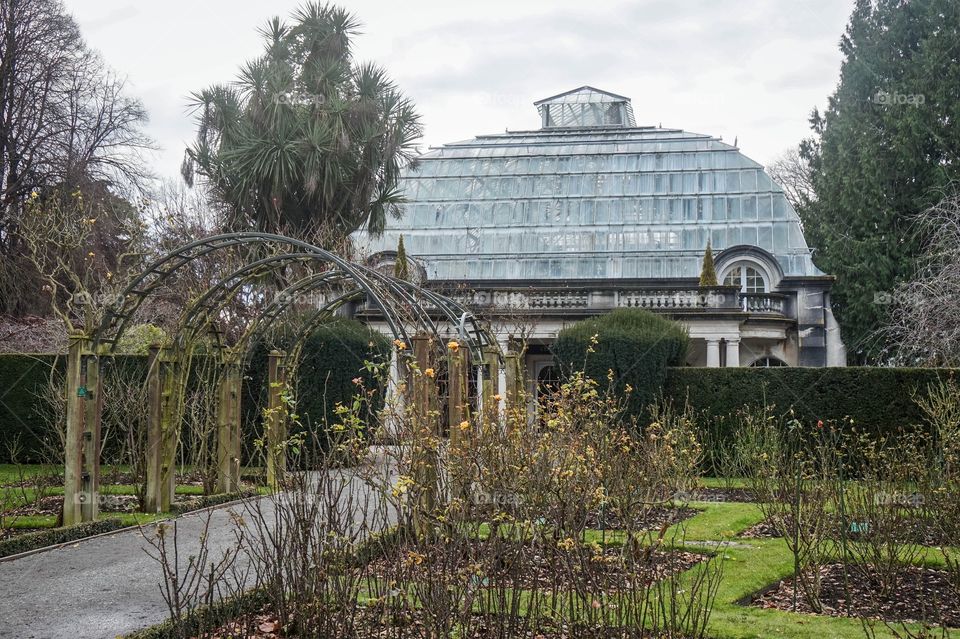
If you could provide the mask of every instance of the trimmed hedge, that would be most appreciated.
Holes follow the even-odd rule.
[[[304,428],[316,437],[315,441],[323,448],[327,446],[326,427],[340,422],[334,411],[337,403],[350,406],[359,388],[352,380],[360,378],[365,389],[375,389],[379,383],[372,372],[366,370],[365,363],[389,361],[392,345],[391,340],[363,323],[353,320],[339,318],[317,328],[303,344],[298,372],[298,385],[296,391],[296,411]],[[255,346],[254,361],[264,361],[263,368],[249,370],[250,394],[257,393],[256,399],[250,402],[245,395],[244,400],[250,407],[259,406],[261,411],[266,404],[267,378],[266,359],[269,348],[262,344]],[[381,393],[374,395],[375,408],[381,407],[384,399]],[[258,437],[260,421],[258,412],[256,421]]]
[[[217,506],[244,499],[256,498],[259,494],[255,491],[243,491],[199,496],[193,499],[171,505],[170,510],[171,514],[180,515],[198,511],[215,506]]]
[[[127,526],[120,519],[105,519],[97,521],[82,523],[74,526],[57,528],[22,534],[6,540],[0,541],[0,557],[5,557],[46,547],[75,541],[89,537],[121,529]]]
[[[689,339],[684,328],[675,322],[649,311],[637,309],[617,309],[607,314],[580,321],[560,331],[557,339],[551,348],[563,375],[569,375],[572,371],[583,370],[588,377],[595,380],[605,389],[610,371],[613,375],[613,389],[624,397],[626,386],[632,387],[627,408],[633,414],[642,415],[660,390],[667,373],[667,367],[682,365],[686,355]]]
[[[0,461],[9,461],[11,448],[16,442],[23,457],[22,461],[41,461],[42,439],[51,435],[46,427],[46,414],[48,407],[42,398],[52,372],[62,377],[65,366],[65,357],[45,354],[0,354]]]
[[[125,635],[122,639],[180,639],[185,636],[193,636],[200,635],[235,620],[240,616],[257,612],[269,602],[266,592],[260,589],[255,589],[238,594],[231,598],[219,601],[209,606],[200,606],[177,623],[169,619],[157,625]]]
[[[353,379],[360,378],[367,389],[374,388],[379,383],[365,367],[365,362],[380,362],[389,360],[391,352],[391,340],[361,323],[350,320],[339,320],[314,331],[304,344],[299,372],[298,401],[297,408],[305,424],[310,424],[315,428],[325,424],[338,423],[333,409],[338,402],[348,407],[359,390]],[[381,404],[384,397],[378,396]]]
[[[820,368],[775,367],[771,368],[674,368],[669,370],[662,395],[680,405],[687,400],[694,409],[715,417],[730,415],[746,405],[775,404],[778,413],[785,413],[792,408],[797,418],[807,423],[838,421],[852,417],[856,426],[864,431],[883,432],[924,425],[924,417],[913,398],[941,379],[956,378],[960,373],[958,369],[885,368],[867,367]]]
[[[50,380],[63,381],[67,356],[52,354],[0,354],[0,462],[12,462],[11,455],[15,443],[17,448],[17,461],[25,463],[49,462],[44,452],[44,439],[51,446],[57,436],[47,426],[54,413],[47,399]],[[104,373],[108,375],[110,366],[125,379],[145,380],[147,371],[147,357],[137,355],[117,355],[105,361]],[[107,458],[119,448],[121,442],[110,439],[107,431],[108,438],[104,443],[104,454]],[[109,407],[105,407],[104,420],[109,421]]]
[[[359,376],[368,390],[375,386],[373,375],[364,370],[364,360],[382,360],[389,357],[392,342],[381,334],[358,322],[347,320],[337,320],[317,329],[308,339],[303,348],[298,390],[298,411],[304,424],[320,433],[325,423],[335,423],[333,408],[338,401],[348,405],[358,389],[352,380]],[[42,441],[56,436],[47,426],[51,409],[44,396],[52,372],[61,379],[65,368],[65,356],[46,354],[0,354],[0,462],[10,462],[10,446],[16,441],[19,445],[18,462],[29,463],[44,461]],[[267,366],[267,349],[261,345],[256,347],[243,377],[242,399],[245,440],[250,443],[259,435],[266,394]],[[140,355],[116,355],[109,365],[122,370],[125,378],[146,379],[147,357]],[[203,355],[194,355],[191,375],[204,375]],[[105,454],[108,458],[120,442],[105,441]]]

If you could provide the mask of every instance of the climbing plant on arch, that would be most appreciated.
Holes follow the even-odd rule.
[[[184,245],[160,257],[130,279],[123,291],[100,311],[100,322],[89,320],[83,330],[70,335],[66,380],[67,408],[64,507],[64,525],[93,520],[98,516],[102,395],[101,370],[144,302],[202,259],[225,265],[183,311],[170,340],[151,349],[148,374],[147,492],[144,509],[154,512],[167,511],[173,498],[176,458],[185,389],[196,344],[206,338],[207,355],[217,362],[217,491],[230,492],[239,486],[241,370],[255,340],[293,311],[306,318],[299,323],[289,354],[277,350],[270,355],[270,392],[265,424],[268,464],[273,479],[283,471],[285,426],[280,397],[301,345],[311,330],[350,305],[364,304],[381,318],[394,338],[407,344],[419,343],[418,360],[447,357],[445,336],[454,331],[465,350],[462,356],[479,364],[496,356],[496,341],[490,338],[467,308],[439,294],[350,261],[303,241],[275,234],[244,232],[209,236]],[[236,296],[244,296],[255,310],[239,335],[227,336],[218,327]],[[465,377],[469,367],[458,363],[455,370]],[[400,362],[415,365],[413,355]]]

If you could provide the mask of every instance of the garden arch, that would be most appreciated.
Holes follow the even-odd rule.
[[[148,510],[165,510],[172,500],[174,467],[186,377],[196,340],[205,332],[212,333],[211,350],[221,366],[218,423],[218,489],[228,490],[238,483],[237,456],[239,449],[239,385],[241,366],[250,355],[250,344],[293,307],[300,297],[324,289],[332,294],[317,306],[297,334],[292,351],[297,353],[310,331],[347,304],[363,301],[380,316],[395,339],[419,347],[413,357],[426,363],[446,353],[440,324],[458,327],[459,342],[477,364],[489,359],[496,344],[466,307],[444,296],[355,263],[306,242],[276,234],[245,232],[215,235],[187,243],[157,259],[140,272],[105,309],[99,323],[71,336],[67,368],[67,435],[65,465],[64,524],[95,520],[98,514],[100,429],[102,406],[101,360],[113,356],[118,342],[145,300],[201,258],[224,251],[237,260],[237,268],[217,276],[183,313],[174,339],[161,347],[152,348],[148,368],[150,403],[148,437]],[[218,317],[236,295],[259,280],[276,275],[293,266],[315,271],[277,289],[276,293],[250,321],[237,342],[229,347],[213,328]],[[270,373],[280,375],[287,366],[284,353],[271,353]],[[466,375],[466,366],[456,367]]]

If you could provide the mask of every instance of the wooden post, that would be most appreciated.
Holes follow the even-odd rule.
[[[514,351],[508,351],[504,356],[504,362],[506,386],[505,390],[506,410],[510,413],[515,411],[521,408],[519,404],[522,398],[523,380],[523,370],[521,364],[520,354]]]
[[[85,333],[75,332],[70,335],[66,375],[66,421],[65,472],[63,522],[65,526],[96,519],[98,512],[99,488],[100,411],[102,403],[99,364],[99,357],[90,350],[91,341]]]
[[[81,478],[81,491],[85,498],[81,503],[81,519],[86,522],[97,520],[99,510],[100,460],[101,438],[101,418],[103,402],[100,363],[100,354],[88,351],[84,356],[85,385],[86,389],[84,400],[85,414],[83,440],[84,448],[83,471]]]
[[[488,346],[483,349],[484,363],[484,377],[482,387],[482,399],[483,411],[487,417],[496,415],[498,410],[498,400],[494,399],[494,396],[499,394],[499,353],[496,347]]]
[[[419,335],[413,338],[413,354],[417,369],[413,377],[413,455],[415,472],[417,472],[416,483],[420,490],[420,501],[415,505],[414,524],[417,534],[423,536],[430,534],[423,514],[435,511],[437,500],[438,464],[436,444],[439,434],[439,423],[436,410],[436,398],[437,394],[433,366],[433,345],[431,336]]]
[[[240,452],[239,447],[241,435],[240,412],[239,365],[236,354],[227,352],[224,356],[219,379],[218,426],[217,459],[218,469],[216,489],[218,493],[227,493],[239,490],[240,480]]]
[[[418,371],[413,377],[413,398],[416,414],[423,424],[428,426],[428,431],[433,435],[439,435],[439,422],[436,418],[437,390],[435,380],[433,344],[433,339],[427,336],[419,335],[413,338],[413,350],[414,358]]]
[[[146,490],[143,511],[147,513],[153,513],[160,512],[161,441],[162,390],[159,357],[160,345],[152,344],[149,349],[147,386],[148,408],[146,455]]]
[[[448,354],[448,411],[450,430],[450,439],[452,447],[457,444],[461,433],[460,424],[469,419],[469,401],[468,397],[469,379],[469,369],[467,353],[464,349],[457,349],[456,351],[450,350]]]
[[[148,368],[148,404],[146,493],[144,513],[168,512],[174,499],[177,443],[179,435],[180,417],[179,405],[180,397],[179,361],[173,348],[151,345]]]
[[[176,458],[181,420],[182,393],[181,364],[178,351],[172,347],[165,347],[160,354],[160,366],[162,386],[161,436],[160,505],[161,512],[168,512],[174,500],[176,473]]]
[[[283,397],[287,388],[285,352],[274,350],[269,353],[268,360],[268,406],[264,425],[267,450],[266,458],[267,468],[267,484],[274,489],[278,488],[286,470],[287,409]]]
[[[470,426],[469,401],[469,351],[460,347],[448,350],[448,389],[447,408],[450,428],[448,464],[450,476],[450,487],[451,497],[465,499],[469,494],[469,479],[467,475],[470,469],[469,460],[462,459],[465,453],[463,443]]]

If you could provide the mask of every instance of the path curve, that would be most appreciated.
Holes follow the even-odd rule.
[[[0,638],[35,639],[110,639],[166,621],[169,614],[159,588],[160,567],[143,549],[149,546],[138,529],[76,542],[55,550],[47,551],[0,563]],[[230,511],[243,512],[243,505],[226,506],[184,515],[177,519],[181,558],[197,551],[206,520],[210,517],[209,539],[212,559],[231,546],[235,536]],[[373,490],[354,477],[347,480],[351,491]],[[375,463],[383,464],[383,457],[377,454]],[[273,506],[262,509],[269,513]]]

